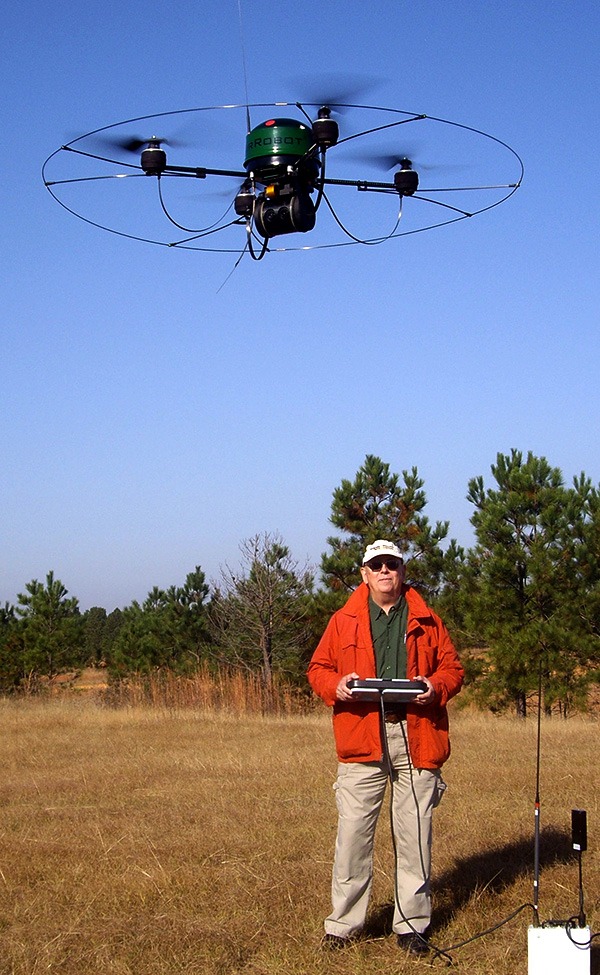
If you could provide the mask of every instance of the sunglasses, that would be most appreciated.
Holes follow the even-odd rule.
[[[395,572],[399,570],[402,564],[402,563],[398,558],[390,557],[376,557],[367,563],[367,567],[372,571],[376,573],[380,572],[385,564],[389,571]]]

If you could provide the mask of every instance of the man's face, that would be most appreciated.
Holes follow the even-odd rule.
[[[389,556],[378,556],[361,568],[362,579],[368,586],[373,600],[379,605],[393,605],[400,596],[405,576],[405,566],[399,559]]]

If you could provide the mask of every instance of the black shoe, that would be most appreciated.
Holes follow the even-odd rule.
[[[333,951],[346,948],[351,943],[351,939],[328,933],[326,933],[321,943],[321,947],[326,950]]]
[[[419,933],[415,932],[411,932],[403,935],[399,934],[397,937],[398,946],[405,950],[408,953],[414,955],[423,955],[429,952],[429,946],[427,938],[427,932]]]

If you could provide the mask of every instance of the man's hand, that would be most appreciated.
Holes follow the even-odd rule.
[[[349,701],[353,699],[352,694],[347,685],[349,680],[354,679],[359,679],[359,674],[352,672],[342,677],[337,686],[336,691],[336,698],[341,701]]]
[[[427,691],[417,695],[412,702],[417,705],[427,705],[433,703],[436,697],[436,692],[430,680],[424,676],[418,675],[416,678],[417,681],[421,681],[427,685]]]

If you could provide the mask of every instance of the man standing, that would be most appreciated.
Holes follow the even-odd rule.
[[[315,693],[333,708],[333,727],[339,764],[335,790],[338,813],[338,825],[332,883],[332,912],[325,921],[325,947],[343,947],[364,927],[372,882],[374,833],[389,778],[392,790],[393,830],[396,870],[393,926],[399,945],[415,955],[428,952],[427,933],[431,917],[430,877],[432,811],[438,804],[445,788],[439,770],[450,754],[446,703],[462,686],[464,672],[445,626],[414,589],[405,585],[405,569],[399,548],[389,540],[378,540],[366,548],[361,569],[362,582],[343,607],[333,615],[308,667],[308,679]],[[410,704],[389,706],[355,701],[347,684],[350,679],[375,677],[420,679],[427,689]]]

